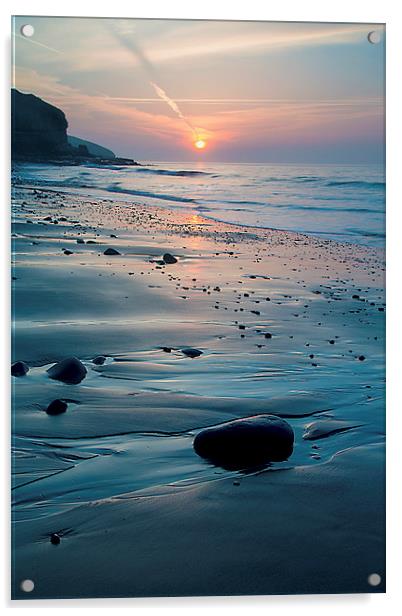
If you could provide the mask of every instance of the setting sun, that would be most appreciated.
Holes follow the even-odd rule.
[[[197,149],[204,149],[206,145],[206,142],[204,140],[200,139],[193,143]]]

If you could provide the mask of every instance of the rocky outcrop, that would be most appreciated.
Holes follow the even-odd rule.
[[[65,115],[61,110],[31,94],[24,94],[13,88],[11,94],[12,130],[12,158],[37,157],[44,157],[66,155],[70,154],[70,147],[67,140],[67,129],[68,125]]]
[[[55,164],[84,164],[88,162],[100,163],[104,165],[137,165],[138,163],[131,159],[116,157],[112,151],[97,144],[67,135],[68,122],[63,111],[32,94],[26,94],[12,88],[11,93],[11,111],[12,117],[11,144],[12,160],[24,161],[47,162]]]

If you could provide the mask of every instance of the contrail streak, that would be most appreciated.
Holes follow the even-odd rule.
[[[169,105],[171,109],[175,112],[180,119],[184,121],[193,133],[196,140],[198,140],[198,134],[196,130],[186,117],[184,116],[176,102],[170,98],[164,90],[154,82],[150,80],[150,82],[154,89],[157,95]]]
[[[197,141],[199,140],[199,135],[196,129],[184,115],[175,101],[169,97],[165,90],[156,83],[157,78],[155,68],[143,52],[135,43],[132,38],[124,34],[110,24],[112,33],[126,49],[130,51],[138,61],[148,76],[150,84],[153,88],[157,96],[169,106],[172,110],[188,127],[192,131],[194,139]]]

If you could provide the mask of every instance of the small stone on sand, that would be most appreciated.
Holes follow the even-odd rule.
[[[50,378],[61,381],[68,384],[78,384],[85,378],[87,371],[84,365],[76,357],[72,357],[63,360],[55,364],[48,369],[47,372]]]
[[[50,542],[54,545],[59,545],[61,540],[61,539],[58,533],[52,533],[50,537]]]
[[[173,264],[177,263],[177,259],[172,255],[169,253],[165,253],[163,256],[163,260],[165,264]]]
[[[105,250],[103,254],[109,256],[118,255],[122,254],[120,252],[113,248],[109,248]]]
[[[28,373],[29,369],[29,367],[25,362],[21,361],[16,361],[18,362],[13,363],[11,367],[11,372],[12,376],[14,376],[19,377],[24,376]]]
[[[105,363],[106,359],[106,357],[101,355],[99,355],[92,360],[95,365],[102,365]]]
[[[64,400],[56,399],[51,402],[46,409],[46,413],[49,415],[58,415],[63,413],[66,412],[67,408],[67,404]]]
[[[202,351],[192,348],[187,348],[182,350],[182,353],[188,357],[193,358],[195,358],[201,355],[202,355]]]

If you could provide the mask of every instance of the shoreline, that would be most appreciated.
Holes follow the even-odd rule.
[[[350,243],[382,247],[385,238],[384,217],[384,185],[379,167],[372,178],[366,166],[359,172],[335,166],[333,172],[328,169],[315,172],[313,168],[293,168],[281,165],[277,169],[264,166],[230,166],[183,164],[176,163],[141,167],[129,170],[117,167],[113,170],[90,167],[79,170],[57,169],[51,166],[42,169],[21,166],[16,168],[15,179],[24,184],[31,182],[44,186],[70,190],[74,185],[76,193],[101,198],[105,197],[130,203],[134,200],[149,206],[155,203],[176,210],[193,207],[199,214],[211,219],[251,227],[294,231],[326,239],[331,238],[340,243]]]
[[[372,246],[359,243],[347,242],[343,242],[335,239],[323,237],[320,232],[314,233],[308,233],[295,230],[282,229],[273,227],[255,226],[220,220],[216,218],[197,212],[196,215],[200,220],[199,224],[209,225],[212,221],[219,227],[228,227],[237,229],[239,234],[245,232],[244,230],[255,232],[255,239],[265,240],[264,232],[275,233],[276,232],[298,237],[314,240],[328,244],[338,245],[344,248],[349,246],[355,248],[360,248],[369,252],[377,253],[379,257],[383,258],[385,263],[385,255],[386,249],[378,246]],[[144,204],[133,201],[127,192],[127,199],[121,199],[122,194],[118,192],[114,193],[118,198],[114,198],[106,193],[105,195],[101,194],[97,195],[102,201],[112,204],[118,203],[121,206],[133,206],[139,209],[143,209],[145,214],[148,209],[158,213],[167,210],[170,216],[173,214],[183,219],[182,224],[188,224],[188,216],[183,211],[183,206],[174,207],[169,203],[169,207],[159,205],[154,203]],[[35,190],[68,197],[75,195],[88,200],[93,201],[94,195],[80,191],[85,189],[71,187],[68,189],[64,186],[57,187],[57,186],[48,187],[39,183],[40,184],[12,184],[11,188],[11,192],[19,189],[24,190]],[[102,193],[101,189],[92,188],[92,190]],[[192,204],[188,203],[189,210],[192,208]],[[153,199],[150,195],[149,200]]]

